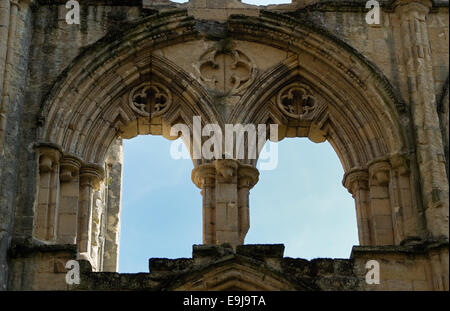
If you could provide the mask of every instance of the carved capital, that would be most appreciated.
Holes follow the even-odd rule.
[[[396,170],[399,174],[404,176],[409,174],[410,171],[409,166],[409,161],[404,155],[398,154],[397,155],[393,155],[390,159],[390,161],[392,169]]]
[[[432,6],[431,0],[398,0],[394,2],[395,11],[403,20],[407,20],[418,19],[424,21]]]
[[[220,181],[229,183],[233,181],[233,179],[235,179],[238,167],[239,167],[239,161],[230,159],[222,159],[220,160],[215,160],[214,163],[217,172],[217,176],[220,180]]]
[[[251,189],[258,182],[259,178],[259,173],[258,169],[257,169],[251,165],[249,165],[241,164],[241,165],[238,170],[239,189],[245,187]]]
[[[98,190],[100,186],[100,181],[102,181],[104,177],[104,170],[101,166],[94,164],[86,164],[88,165],[83,165],[80,170],[80,185],[83,186],[90,186],[94,188],[94,190]]]
[[[369,168],[369,183],[370,185],[379,186],[387,186],[389,183],[390,175],[390,171],[391,167],[387,161],[378,161],[372,163]]]
[[[214,187],[215,183],[216,172],[214,164],[208,163],[200,165],[193,169],[191,178],[193,182],[198,188],[202,189],[206,187]]]
[[[68,182],[73,180],[78,176],[79,172],[80,169],[82,165],[82,161],[78,157],[71,155],[64,155],[63,159],[61,160],[60,169],[60,181],[64,182]]]
[[[343,181],[343,184],[354,197],[359,189],[368,190],[368,188],[369,174],[367,170],[363,169],[356,169],[358,170],[353,170],[345,174]]]
[[[54,167],[54,166],[58,164],[61,157],[61,152],[59,148],[49,145],[41,145],[38,147],[39,155],[39,171],[42,173],[51,171]]]

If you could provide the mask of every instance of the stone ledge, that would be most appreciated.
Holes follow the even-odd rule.
[[[149,269],[150,273],[169,272],[174,272],[174,273],[182,271],[192,267],[193,263],[193,259],[189,258],[168,259],[166,258],[150,258],[149,261]]]
[[[28,240],[22,242],[18,242],[12,243],[10,249],[9,247],[8,256],[10,258],[22,258],[39,253],[57,253],[64,252],[68,253],[73,254],[73,258],[75,259],[77,255],[77,245],[73,244],[46,244],[34,239],[32,241]]]
[[[424,254],[431,250],[436,250],[450,247],[449,246],[449,241],[445,239],[440,240],[436,240],[426,241],[422,243],[418,244],[401,246],[394,245],[382,246],[353,246],[350,258],[351,259],[355,258],[356,255],[368,254],[377,253],[391,253]]]
[[[279,258],[279,259],[283,258],[285,248],[284,244],[254,244],[252,245],[241,245],[237,246],[236,250],[236,254],[256,259],[263,261],[265,258]]]

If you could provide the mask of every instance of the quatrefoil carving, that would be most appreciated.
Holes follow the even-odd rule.
[[[283,113],[290,117],[297,119],[301,119],[309,115],[316,107],[316,103],[312,92],[310,88],[306,85],[297,83],[293,83],[283,88],[278,94],[277,102],[279,107]]]
[[[213,90],[223,95],[235,95],[248,88],[250,84],[254,81],[257,71],[255,64],[248,56],[239,49],[235,48],[233,44],[226,42],[222,42],[212,48],[208,49],[200,58],[198,66],[201,81],[208,89]]]
[[[136,87],[130,92],[129,98],[129,102],[131,109],[140,115],[147,117],[151,115],[153,117],[158,116],[164,113],[171,106],[172,102],[172,96],[170,92],[166,87],[159,83],[155,82],[146,82]]]

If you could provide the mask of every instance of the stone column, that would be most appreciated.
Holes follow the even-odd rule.
[[[239,224],[238,205],[238,181],[237,170],[239,166],[239,162],[235,160],[215,160],[214,162],[216,171],[215,190],[215,226],[216,244],[230,243],[233,247],[239,244],[238,224]]]
[[[385,161],[381,161],[370,164],[369,168],[369,187],[371,223],[373,235],[372,236],[372,245],[394,245],[392,211],[391,209],[389,193],[390,167],[389,163]]]
[[[60,202],[58,222],[58,235],[57,242],[60,244],[76,244],[77,236],[78,211],[79,189],[79,172],[82,162],[79,158],[69,155],[64,155],[60,167]]]
[[[420,216],[418,206],[414,204],[412,190],[410,180],[410,170],[406,158],[400,155],[396,155],[391,157],[390,161],[391,165],[389,188],[393,218],[394,240],[396,245],[420,241],[423,234],[421,231],[422,222],[420,220]]]
[[[34,237],[39,240],[43,241],[56,242],[58,208],[59,204],[59,163],[61,155],[60,150],[55,147],[48,145],[42,145],[38,147],[39,153],[39,179],[38,204],[35,211],[34,224]]]
[[[104,242],[103,236],[101,236],[102,230],[102,224],[105,206],[104,205],[104,200],[103,195],[105,190],[101,183],[99,189],[95,191],[93,196],[92,213],[92,219],[91,228],[92,232],[91,239],[91,256],[93,264],[94,271],[101,271],[101,265],[102,261],[101,255],[103,250]]]
[[[249,228],[249,221],[248,202],[249,190],[257,183],[259,174],[256,168],[250,165],[245,165],[236,160],[226,159],[221,160],[216,160],[212,163],[204,164],[200,165],[193,170],[192,178],[194,183],[202,190],[203,202],[203,223],[204,221],[203,240],[204,244],[213,244],[220,245],[224,243],[228,243],[235,247],[244,243],[245,236]]]
[[[398,0],[393,4],[400,21],[400,31],[403,42],[403,57],[408,78],[408,85],[410,97],[410,104],[416,137],[417,155],[421,182],[421,186],[428,232],[434,237],[449,237],[449,209],[448,182],[445,167],[445,160],[442,137],[439,126],[439,120],[436,107],[436,99],[431,54],[426,18],[432,5],[431,0]]]
[[[104,169],[100,166],[91,164],[82,166],[80,172],[80,189],[79,204],[78,227],[77,241],[78,247],[78,252],[81,258],[88,260],[92,263],[90,251],[91,250],[92,220],[94,192],[100,189],[100,182],[103,178],[104,174]]]
[[[9,72],[13,63],[14,48],[17,16],[19,7],[19,4],[17,0],[0,0],[0,76],[0,92],[1,96],[0,109],[0,155],[3,155],[3,147],[4,133],[6,129],[6,110],[10,101],[9,92]]]
[[[122,140],[118,139],[115,143],[112,144],[108,152],[106,162],[107,166],[106,189],[106,217],[105,240],[103,255],[103,264],[102,271],[109,272],[117,272],[118,270],[120,239],[120,227],[121,205],[121,201],[123,165],[123,149]]]
[[[216,239],[215,230],[215,180],[216,174],[214,165],[209,163],[201,165],[194,169],[192,177],[194,182],[201,190],[202,199],[203,229],[203,244],[215,244]]]
[[[359,241],[361,246],[372,245],[374,233],[370,224],[372,220],[369,197],[369,188],[368,184],[369,176],[367,170],[356,170],[345,175],[343,183],[344,185],[352,195],[355,201]]]
[[[241,164],[238,170],[238,178],[239,182],[238,187],[238,213],[239,219],[238,228],[239,244],[243,246],[245,237],[250,227],[249,204],[249,197],[250,189],[257,183],[259,178],[259,174],[258,170],[254,167],[250,165]]]

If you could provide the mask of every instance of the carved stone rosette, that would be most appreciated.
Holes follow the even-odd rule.
[[[288,116],[295,119],[302,119],[310,115],[316,107],[316,102],[310,87],[304,84],[300,83],[293,83],[286,86],[279,91],[277,98],[277,104],[283,113]]]
[[[145,82],[136,87],[130,92],[129,99],[129,104],[132,110],[139,114],[140,116],[149,117],[150,115],[153,117],[160,116],[168,110],[172,103],[172,95],[170,91],[163,85],[159,83],[155,82]]]

